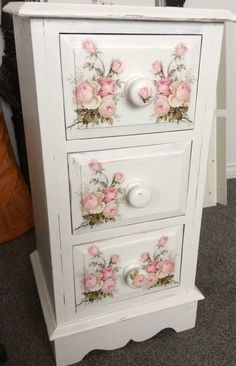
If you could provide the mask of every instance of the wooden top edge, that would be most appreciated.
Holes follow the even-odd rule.
[[[85,4],[65,3],[51,3],[29,2],[9,2],[3,9],[5,12],[22,17],[35,18],[61,18],[84,19],[115,19],[138,20],[175,21],[204,22],[220,22],[231,21],[236,22],[236,15],[229,10],[219,9],[180,8],[172,7],[148,7],[126,6],[89,5]]]

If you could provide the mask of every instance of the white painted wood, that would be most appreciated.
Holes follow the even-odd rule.
[[[115,221],[110,222],[98,225],[94,224],[94,230],[98,230],[104,226],[108,228],[134,222],[147,221],[154,219],[176,216],[185,214],[189,172],[189,165],[191,153],[191,141],[184,143],[168,144],[146,147],[107,150],[77,154],[68,154],[72,224],[72,232],[74,235],[78,234],[82,231],[91,231],[90,224],[83,218],[91,211],[81,210],[81,200],[86,200],[86,197],[99,189],[105,193],[107,189],[109,199],[109,190],[113,189],[112,194],[117,196],[114,198],[118,212],[114,217]],[[139,208],[135,207],[128,201],[127,186],[137,182],[143,184],[149,190],[151,197],[150,202],[143,207]],[[101,184],[105,184],[110,187],[117,171],[123,175],[123,182],[115,187],[117,188],[104,188]],[[91,170],[89,166],[93,161],[97,161],[103,166],[102,175]],[[116,190],[121,188],[121,194]],[[94,184],[92,180],[96,180]],[[164,175],[161,173],[165,171]]]
[[[236,21],[236,16],[231,12],[227,10],[222,10],[216,9],[212,10],[204,9],[199,10],[167,7],[155,7],[150,9],[150,7],[120,6],[110,6],[106,5],[102,6],[98,5],[69,4],[57,3],[59,4],[41,3],[32,4],[31,2],[26,3],[8,3],[3,10],[21,17],[48,17],[52,18],[93,19],[106,19],[147,20],[172,21],[213,22]]]
[[[122,27],[118,27],[115,19],[119,10],[112,10],[106,18],[107,8],[97,13],[105,19],[94,19],[93,8],[86,7],[82,8],[67,4],[67,11],[62,5],[44,4],[24,4],[17,8],[23,17],[14,16],[18,59],[28,150],[36,214],[38,243],[38,255],[32,256],[41,300],[49,330],[49,337],[53,341],[57,365],[66,365],[80,360],[86,353],[95,348],[113,349],[121,346],[131,339],[138,340],[146,339],[169,325],[178,331],[194,326],[196,315],[197,301],[203,297],[194,287],[208,151],[215,102],[216,88],[223,28],[223,17],[217,22],[212,18],[206,22],[202,12],[194,11],[182,13],[185,20],[193,18],[193,22],[177,21],[177,13],[167,9],[161,10],[162,21],[147,21],[148,9],[144,10],[143,21],[135,20],[135,10],[130,13],[131,20],[122,19]],[[64,99],[63,92],[62,67],[66,54],[61,54],[59,34],[73,34],[78,36],[78,31],[82,34],[105,35],[114,34],[114,38],[129,34],[129,46],[136,35],[172,35],[202,38],[194,129],[158,133],[154,130],[143,133],[139,125],[131,126],[132,135],[103,136],[101,132],[98,137],[66,140]],[[76,305],[80,300],[78,273],[85,274],[84,265],[88,266],[87,250],[91,250],[91,243],[101,248],[107,262],[112,254],[126,256],[127,264],[122,262],[126,275],[130,269],[130,261],[136,263],[140,245],[142,252],[146,246],[150,252],[155,240],[165,236],[171,237],[168,250],[176,253],[176,281],[178,285],[158,291],[154,288],[144,295],[141,289],[137,296],[129,295],[135,289],[123,284],[120,300],[96,302],[81,312]],[[129,217],[127,207],[123,210],[124,220],[117,220],[114,225],[104,224],[97,228],[83,230],[77,235],[71,235],[71,215],[75,217],[79,214],[81,204],[78,194],[79,180],[77,174],[82,178],[82,183],[89,181],[91,158],[104,165],[102,172],[111,178],[114,173],[124,173],[125,177],[141,179],[147,189],[152,183],[155,190],[160,185],[160,196],[165,192],[165,203],[158,214],[157,197],[144,208],[134,208],[135,215]],[[71,212],[70,193],[77,191],[76,212]],[[178,209],[169,209],[173,214],[165,216],[165,208],[178,201]],[[110,201],[105,202],[105,193],[100,192],[103,196],[99,204],[103,211]],[[51,306],[53,310],[56,325],[53,331]],[[115,332],[115,336],[107,338],[102,335]],[[53,17],[41,19],[40,15],[46,14]],[[74,157],[78,167],[71,166]],[[87,19],[74,19],[78,16],[82,18],[87,14]],[[8,10],[13,9],[16,5],[9,5]],[[137,212],[144,209],[145,215]],[[172,21],[166,21],[170,16]]]
[[[221,204],[226,205],[227,203],[227,190],[226,169],[226,118],[224,117],[218,117],[217,129],[216,131],[217,159],[217,201]],[[224,141],[224,143],[221,142]]]
[[[207,172],[205,189],[204,200],[204,207],[211,207],[216,205],[217,203],[217,169],[216,148],[217,148],[216,141],[217,118],[214,118],[212,126],[211,136],[210,140],[208,157]]]
[[[183,226],[178,226],[156,231],[129,236],[122,239],[118,238],[100,242],[96,241],[96,247],[94,243],[81,246],[75,246],[73,249],[74,271],[74,279],[76,295],[76,311],[80,314],[89,312],[95,314],[98,307],[116,301],[124,300],[129,298],[146,295],[156,291],[165,291],[180,285],[181,257],[183,234]],[[105,277],[111,278],[110,283],[115,288],[109,292],[113,297],[106,296],[103,302],[96,296],[95,302],[89,302],[91,291],[105,287]],[[128,284],[127,280],[133,283],[131,278],[126,279],[125,272],[128,267],[133,264],[137,267],[146,268],[142,273],[145,278],[141,277],[139,282],[137,276],[132,289]],[[92,281],[97,271],[102,275],[101,279],[93,286],[86,287],[86,279],[91,280],[85,276],[92,275]],[[145,261],[140,259],[143,253],[145,253],[144,260],[149,253],[150,259]],[[89,253],[98,251],[100,256],[93,256]],[[166,285],[161,285],[161,279],[167,279]],[[115,262],[112,266],[109,267],[113,257]],[[157,278],[161,278],[157,286]],[[106,266],[101,271],[101,265]],[[82,295],[85,290],[87,296]],[[172,267],[168,271],[167,266]],[[168,279],[168,275],[173,277]],[[97,262],[98,266],[93,265]],[[156,260],[155,264],[152,260]]]
[[[37,67],[41,68],[40,58],[43,53],[41,48],[41,56],[34,62],[43,32],[42,24],[37,30],[36,41],[32,43],[29,22],[23,21],[22,23],[19,18],[16,18],[14,23],[18,69],[21,88],[21,99],[22,103],[24,124],[31,185],[35,229],[37,233],[37,239],[36,237],[38,251],[42,265],[42,269],[47,282],[48,290],[51,298],[51,302],[55,308],[57,322],[60,322],[64,315],[64,297],[62,279],[60,244],[59,220],[57,210],[57,201],[53,187],[56,185],[55,181],[55,177],[50,167],[54,160],[51,138],[50,132],[39,128],[39,123],[46,123],[45,112],[41,104],[46,96],[46,92],[44,88],[40,88],[40,83],[45,83],[46,74],[38,76]],[[50,247],[50,242],[55,244]],[[60,306],[63,310],[59,311]]]
[[[175,307],[168,307],[167,302],[165,304],[166,306],[160,311],[156,310],[152,311],[141,317],[135,317],[132,319],[122,318],[119,322],[91,329],[90,331],[79,333],[73,333],[65,337],[59,338],[54,341],[54,346],[56,357],[57,366],[65,366],[76,362],[84,357],[90,350],[91,341],[94,345],[94,348],[99,349],[111,350],[125,346],[131,340],[138,342],[143,341],[154,336],[157,333],[166,327],[171,328],[178,332],[193,328],[195,324],[197,305],[198,300],[202,299],[201,294],[197,291],[193,291],[183,298],[178,298],[179,306],[175,302]]]
[[[38,251],[36,249],[30,256],[31,261],[36,281],[37,288],[39,295],[43,312],[47,328],[48,334],[51,335],[55,329],[56,327],[56,321],[55,317],[54,304],[51,303],[51,296],[48,291],[47,280],[45,280],[43,269],[39,255]]]
[[[133,126],[137,124],[139,133],[157,132],[171,130],[190,129],[194,127],[195,105],[198,81],[198,74],[201,40],[201,35],[196,36],[186,35],[181,36],[141,35],[131,36],[123,35],[103,35],[78,34],[74,35],[60,35],[63,81],[63,86],[65,109],[67,139],[89,138],[103,136],[111,136],[133,134]],[[95,69],[85,68],[89,64],[95,64],[97,69],[101,70],[100,78],[108,77],[111,66],[113,60],[121,60],[123,70],[116,75],[112,75],[112,80],[120,82],[120,87],[116,86],[115,93],[120,96],[116,106],[115,113],[118,117],[112,116],[112,126],[106,122],[98,125],[77,123],[78,116],[76,111],[81,108],[76,101],[75,90],[84,81],[92,81],[94,77],[99,78]],[[166,75],[170,66],[177,67],[181,65],[185,67],[177,73],[181,80],[191,79],[191,98],[188,108],[188,120],[172,123],[162,121],[156,124],[155,112],[156,98],[156,84],[160,79],[158,75],[154,76],[152,70],[152,64],[157,60],[163,64],[163,71]],[[143,88],[147,84],[153,84],[152,103],[143,103],[137,92],[137,97],[141,103],[141,107],[134,106],[129,100],[129,91],[131,87],[127,87],[129,80],[145,78]],[[83,49],[83,43],[88,40],[92,41],[99,50],[99,59],[90,56],[87,50]],[[176,60],[173,54],[176,47],[180,42],[187,46],[187,52],[181,60]]]

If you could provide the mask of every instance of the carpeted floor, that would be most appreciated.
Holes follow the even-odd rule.
[[[207,299],[199,303],[197,322],[195,329],[176,334],[173,330],[166,329],[152,338],[141,343],[131,342],[122,349],[111,351],[92,351],[77,365],[84,366],[205,366],[236,366],[236,180],[230,180],[228,187],[228,207],[218,206],[204,210],[200,244],[199,258],[196,283]],[[34,232],[31,232],[19,239],[0,246],[0,342],[4,343],[7,349],[9,357],[6,366],[50,366],[54,364],[32,272],[29,255],[35,248]]]

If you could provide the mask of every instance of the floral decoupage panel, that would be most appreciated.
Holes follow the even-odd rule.
[[[105,229],[121,225],[125,225],[155,219],[181,215],[185,213],[191,149],[191,142],[168,144],[122,149],[116,149],[94,152],[68,154],[70,187],[70,194],[72,221],[72,232],[75,236],[81,232],[88,232]],[[150,190],[151,198],[145,207],[137,208],[128,203],[126,187],[135,182],[140,182]]]
[[[76,309],[80,311],[81,308],[88,309],[88,305],[94,304],[96,306],[138,296],[178,286],[180,283],[180,275],[182,248],[182,240],[183,226],[177,226],[152,232],[148,234],[144,233],[135,234],[131,236],[115,238],[109,240],[94,242],[81,246],[75,246],[73,255],[74,259],[74,276],[76,295]],[[137,265],[138,270],[130,273],[130,279],[125,276],[127,266],[134,263]]]
[[[76,138],[104,136],[133,133],[132,126],[138,125],[140,133],[181,129],[191,129],[194,125],[195,106],[197,89],[199,60],[201,41],[201,36],[175,35],[119,35],[115,36],[103,35],[72,35],[66,36],[61,40],[62,50],[62,64],[65,106],[66,130],[67,138]],[[140,97],[143,101],[145,107],[136,107],[127,100],[125,87],[128,81],[134,77],[147,78],[153,83],[153,92],[144,87],[140,92]],[[146,103],[150,98],[151,104]]]

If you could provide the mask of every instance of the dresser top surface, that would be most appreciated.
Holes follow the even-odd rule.
[[[32,18],[60,18],[83,19],[111,19],[134,20],[157,21],[175,21],[198,22],[218,22],[231,21],[236,22],[236,15],[228,10],[220,9],[207,9],[163,7],[118,6],[96,5],[92,4],[90,5],[70,3],[53,3],[19,2],[11,2],[4,7],[4,11],[21,17]]]

